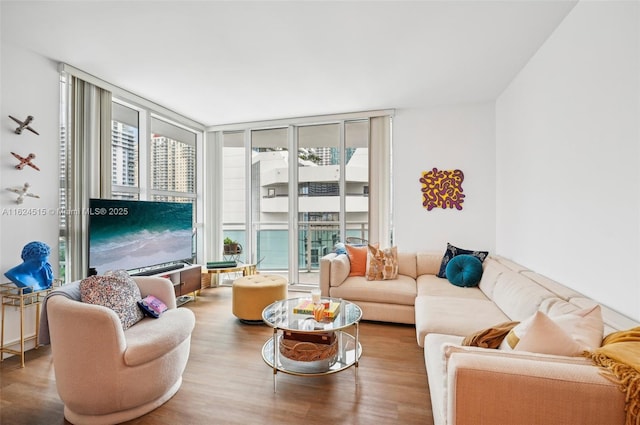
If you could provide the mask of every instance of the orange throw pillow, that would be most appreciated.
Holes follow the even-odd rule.
[[[349,276],[365,276],[366,272],[367,257],[368,251],[368,247],[366,246],[359,247],[348,245],[345,245],[350,262],[350,271]]]

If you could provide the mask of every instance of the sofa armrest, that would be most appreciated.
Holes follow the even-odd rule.
[[[57,296],[47,299],[48,321],[49,331],[51,338],[51,348],[58,391],[63,399],[73,398],[75,394],[84,392],[90,394],[99,386],[100,390],[106,392],[114,389],[92,379],[91,377],[116,374],[119,367],[124,366],[124,353],[126,349],[126,341],[120,320],[116,313],[107,307],[72,300],[63,296]]]
[[[447,369],[447,423],[460,425],[473,424],[543,424],[548,425],[573,423],[586,425],[611,424],[625,424],[625,404],[624,395],[615,384],[602,376],[598,367],[588,364],[579,364],[556,362],[546,362],[521,358],[498,356],[479,356],[472,353],[459,352],[451,354]]]
[[[135,276],[134,279],[140,290],[142,298],[146,297],[148,295],[152,295],[163,301],[169,310],[177,307],[173,283],[167,278],[154,276]]]
[[[338,255],[335,253],[330,253],[320,258],[319,270],[320,268],[319,276],[320,280],[319,284],[322,296],[327,297],[329,296],[329,292],[331,267],[331,261]]]
[[[175,308],[164,312],[158,319],[147,318],[126,330],[125,335],[127,347],[124,356],[124,361],[127,366],[137,366],[154,360],[163,356],[168,352],[174,349],[190,338],[195,325],[195,315],[189,308]]]

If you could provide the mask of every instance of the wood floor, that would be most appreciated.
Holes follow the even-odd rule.
[[[273,372],[261,358],[261,347],[272,334],[271,328],[263,325],[244,325],[231,314],[231,287],[204,289],[197,301],[186,305],[196,313],[196,325],[192,338],[190,358],[183,376],[183,386],[172,399],[154,411],[127,424],[195,425],[204,424],[406,424],[433,424],[430,400],[422,350],[417,344],[414,327],[373,322],[361,322],[360,337],[363,350],[356,381],[353,367],[339,373],[321,377],[301,377],[277,373],[277,392],[273,392]],[[63,415],[63,405],[57,395],[49,346],[27,352],[25,368],[20,368],[17,356],[4,360],[0,365],[0,425],[47,425],[68,424]]]

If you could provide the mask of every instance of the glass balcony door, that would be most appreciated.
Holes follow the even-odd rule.
[[[289,256],[290,248],[289,236],[291,230],[289,200],[290,174],[289,168],[290,158],[288,127],[278,128],[251,131],[251,188],[250,193],[252,206],[251,211],[251,233],[258,269],[274,274],[281,274],[291,281]]]
[[[317,285],[319,281],[318,271],[320,258],[333,250],[334,244],[340,240],[340,194],[342,167],[341,142],[342,122],[297,127],[297,148],[298,152],[297,165],[297,211],[298,227],[297,237],[298,249],[296,282],[302,284]]]
[[[368,238],[368,219],[369,119],[305,125],[292,125],[284,127],[223,132],[222,175],[222,196],[223,238],[230,238],[244,246],[239,261],[256,264],[261,273],[282,274],[293,284],[316,287],[319,282],[319,263],[321,257],[333,251],[336,243],[350,237],[357,237],[364,241]]]
[[[223,144],[221,165],[222,171],[222,197],[221,195],[223,230],[222,236],[224,240],[229,240],[238,244],[233,252],[233,257],[228,257],[228,252],[223,247],[222,256],[217,260],[232,260],[250,264],[251,259],[247,252],[248,245],[246,212],[248,203],[247,196],[246,177],[247,173],[246,168],[246,152],[243,131],[223,132]]]

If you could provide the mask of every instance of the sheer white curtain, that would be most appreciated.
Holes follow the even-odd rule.
[[[72,281],[86,277],[88,272],[88,224],[89,216],[87,212],[90,198],[109,198],[111,189],[111,109],[112,97],[111,92],[96,86],[74,76],[67,76],[68,86],[67,92],[69,109],[67,128],[69,135],[65,153],[66,169],[64,187],[66,210],[74,213],[66,215],[66,281]]]
[[[391,246],[392,240],[391,177],[391,116],[379,116],[370,118],[370,142],[369,159],[370,163],[369,172],[369,241],[379,242],[381,248]]]

